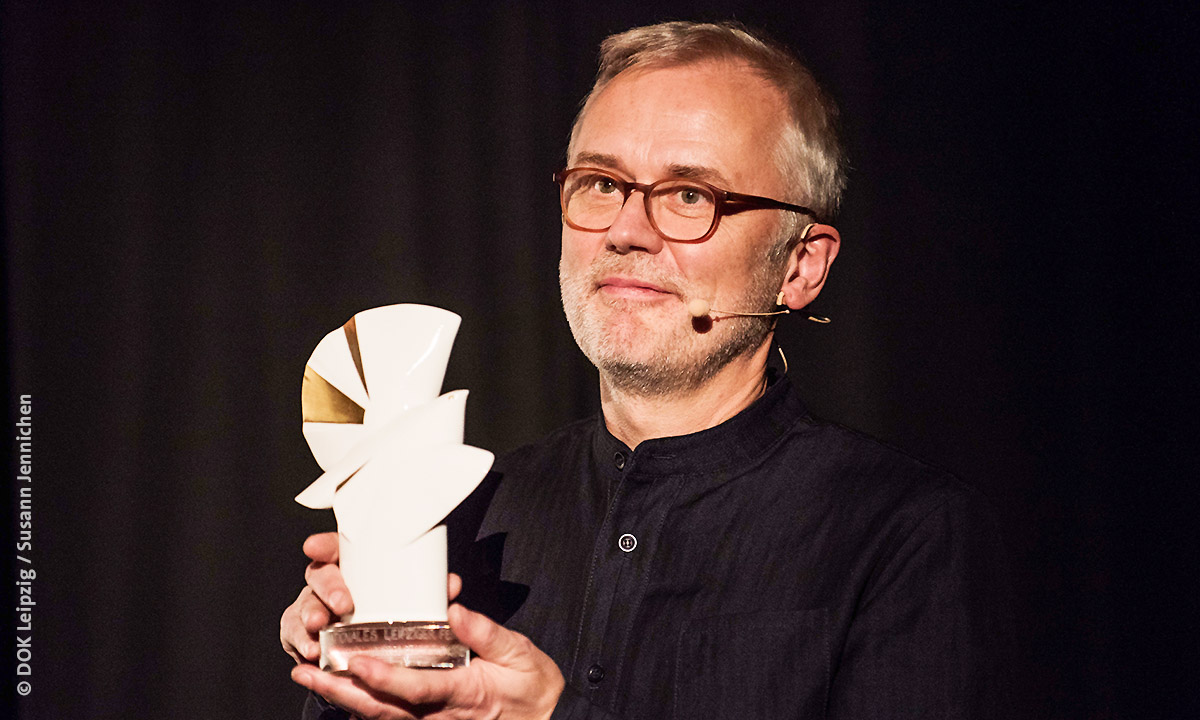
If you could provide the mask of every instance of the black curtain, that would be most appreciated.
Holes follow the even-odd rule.
[[[6,610],[0,695],[23,718],[294,717],[303,701],[277,640],[278,616],[302,585],[301,539],[333,521],[290,500],[318,473],[300,433],[299,384],[316,341],[361,309],[397,302],[433,303],[464,316],[445,385],[470,388],[467,441],[502,453],[597,408],[594,372],[574,347],[559,307],[556,278],[560,221],[551,173],[561,167],[571,118],[591,82],[599,39],[630,26],[667,19],[737,19],[770,32],[802,53],[840,101],[853,171],[840,225],[845,245],[815,312],[834,318],[828,327],[787,320],[779,338],[812,409],[949,468],[992,498],[1005,525],[1017,587],[1024,716],[1083,718],[1185,717],[1196,713],[1195,491],[1192,487],[1194,255],[1178,199],[1194,173],[1195,149],[1183,140],[1195,110],[1181,53],[1195,29],[1190,5],[1136,7],[836,2],[397,3],[5,2],[3,14],[3,169],[9,422],[32,424],[32,471],[20,469],[15,428],[4,562],[13,609],[30,589],[32,623]]]

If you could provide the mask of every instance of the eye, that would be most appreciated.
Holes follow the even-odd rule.
[[[588,195],[593,197],[608,196],[622,193],[622,185],[621,181],[609,175],[599,172],[582,171],[571,177],[570,185],[572,194]]]
[[[617,181],[610,177],[598,175],[593,177],[592,181],[590,184],[593,191],[603,194],[609,194],[620,191]]]
[[[660,202],[678,212],[686,212],[691,213],[709,210],[714,204],[715,200],[711,192],[705,187],[685,182],[673,182],[662,185],[655,194]]]

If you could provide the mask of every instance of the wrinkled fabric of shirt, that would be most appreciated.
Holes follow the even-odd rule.
[[[781,378],[748,409],[719,426],[692,435],[648,440],[632,451],[608,432],[601,416],[578,422],[503,458],[476,493],[449,517],[451,568],[465,577],[460,602],[525,635],[557,662],[567,683],[554,720],[708,718],[1009,718],[1012,638],[1006,563],[993,512],[980,494],[944,472],[844,427],[811,418],[788,378]],[[347,716],[311,695],[303,716],[328,720]]]

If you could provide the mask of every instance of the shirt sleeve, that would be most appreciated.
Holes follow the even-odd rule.
[[[307,696],[300,720],[350,720],[350,714],[334,706],[317,694],[310,691]]]
[[[833,675],[828,716],[834,718],[1007,718],[1012,716],[1012,624],[1008,573],[995,519],[989,507],[972,491],[953,493],[919,521],[880,562],[863,593]]]

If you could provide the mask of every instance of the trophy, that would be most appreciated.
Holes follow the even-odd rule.
[[[303,433],[323,474],[294,499],[313,509],[333,508],[337,523],[341,571],[354,603],[354,611],[320,632],[320,668],[344,673],[351,657],[363,654],[408,667],[447,668],[468,665],[470,653],[452,634],[447,619],[447,528],[435,525],[468,496],[484,478],[494,459],[490,452],[462,444],[467,390],[439,394],[452,344],[461,320],[457,314],[430,306],[402,304],[362,311],[319,342],[305,368],[302,389]]]

